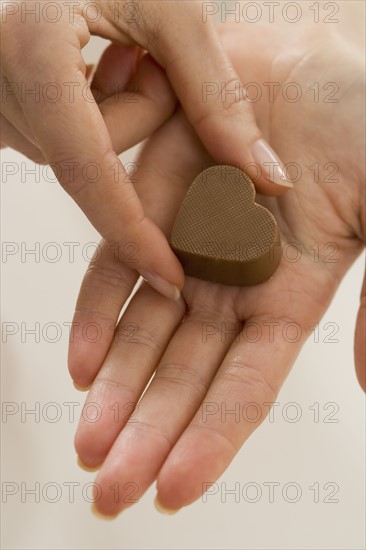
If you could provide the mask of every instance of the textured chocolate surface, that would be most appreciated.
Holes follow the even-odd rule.
[[[270,278],[278,267],[282,254],[280,236],[277,224],[273,216],[266,208],[255,203],[255,189],[251,180],[240,169],[230,166],[214,166],[201,173],[194,181],[189,189],[176,218],[171,237],[171,247],[181,262],[187,275],[214,282],[230,285],[246,286],[259,284]]]

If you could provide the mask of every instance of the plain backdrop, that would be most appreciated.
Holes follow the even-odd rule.
[[[217,485],[217,492],[172,516],[161,516],[152,505],[156,490],[152,487],[139,503],[112,522],[106,522],[92,515],[89,502],[94,474],[82,471],[77,465],[73,437],[85,395],[74,390],[66,365],[68,329],[81,279],[99,237],[72,201],[53,180],[50,170],[39,167],[13,151],[2,151],[2,232],[3,252],[1,267],[3,335],[1,377],[3,412],[1,431],[2,546],[6,549],[258,549],[365,549],[365,400],[354,373],[353,336],[363,272],[364,257],[360,258],[348,273],[320,324],[318,332],[308,341],[279,396],[273,419],[268,419],[248,441]],[[100,39],[93,39],[84,51],[87,61],[96,61],[106,44]],[[3,173],[13,165],[19,171],[12,177]],[[122,156],[124,162],[134,158],[131,151]],[[24,253],[32,249],[37,250],[35,255]],[[73,246],[74,258],[69,257]],[[26,413],[32,409],[40,413]]]

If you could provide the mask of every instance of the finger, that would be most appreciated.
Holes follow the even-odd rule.
[[[192,131],[184,116],[180,114],[175,116],[156,133],[153,140],[149,140],[145,146],[139,160],[140,169],[138,173],[136,187],[146,209],[153,220],[168,234],[174,220],[175,214],[191,180],[200,170],[205,157],[199,142]],[[83,443],[87,446],[91,444],[91,438],[85,438]],[[156,181],[156,188],[152,190],[151,181]]]
[[[254,334],[244,329],[238,341],[233,343],[222,364],[199,410],[177,443],[161,469],[158,480],[158,503],[161,508],[168,510],[176,510],[198,499],[224,471],[249,435],[257,428],[269,411],[270,404],[276,400],[276,396],[306,337],[304,331],[298,341],[290,343],[283,338],[284,322],[279,319],[253,318],[250,323],[255,323],[256,333],[262,335],[253,343]],[[274,327],[272,337],[268,339],[268,322]]]
[[[355,361],[357,376],[361,386],[366,392],[366,351],[365,347],[366,319],[366,276],[365,276],[362,287],[360,303],[356,324],[355,341]]]
[[[93,76],[95,69],[95,65],[93,64],[89,64],[85,66],[87,67],[86,68],[85,75],[87,81],[90,82]]]
[[[138,166],[137,179],[135,185],[137,191],[150,216],[159,226],[163,230],[165,235],[169,236],[171,232],[176,216],[189,187],[196,176],[206,167],[212,164],[212,160],[197,137],[183,112],[180,110],[155,133],[153,138],[147,141],[137,159]],[[151,186],[151,181],[155,181],[155,186]]]
[[[279,195],[293,185],[287,181],[283,165],[271,147],[264,139],[255,119],[251,103],[247,99],[247,95],[242,83],[219,39],[212,17],[205,17],[206,2],[192,2],[188,7],[173,1],[163,2],[160,13],[149,13],[149,4],[143,7],[148,11],[145,15],[146,40],[150,51],[166,70],[175,91],[188,117],[210,154],[219,162],[243,167],[254,180],[259,191]],[[253,165],[258,164],[258,171]]]
[[[31,94],[32,92],[26,88],[25,83],[14,78],[15,79],[10,80],[3,75],[1,75],[1,114],[22,136],[36,147],[37,145],[37,141],[24,115],[21,105],[27,95]]]
[[[116,501],[107,489],[114,483],[123,488],[128,480],[133,480],[138,488],[135,498],[140,498],[155,479],[159,470],[178,438],[197,410],[205,395],[216,370],[220,364],[234,336],[232,333],[224,342],[219,334],[214,335],[209,344],[202,341],[202,325],[221,321],[234,326],[232,330],[238,330],[239,324],[236,319],[228,319],[224,313],[228,308],[226,300],[215,301],[214,311],[207,308],[192,310],[172,338],[162,358],[152,381],[142,398],[133,417],[134,421],[125,425],[109,453],[95,481],[101,489],[101,497],[96,504],[97,510],[105,515],[114,515],[129,505],[125,498],[128,491],[121,489],[120,498]]]
[[[96,68],[91,84],[91,90],[98,104],[109,97],[114,96],[124,90],[129,82],[136,69],[139,53],[139,49],[134,46],[123,46],[111,44],[104,52]]]
[[[172,114],[176,105],[176,97],[162,69],[149,55],[145,55],[139,63],[137,71],[129,85],[124,91],[105,99],[98,105],[103,116],[111,138],[114,150],[119,154],[142,141],[160,127]],[[124,131],[120,132],[123,126]]]
[[[36,147],[7,120],[4,116],[0,114],[1,139],[3,143],[6,143],[6,145],[18,151],[32,160],[37,163],[45,163],[45,159],[40,150]]]
[[[68,358],[68,366],[70,374],[75,384],[80,388],[87,388],[93,381],[107,353],[113,338],[119,314],[124,304],[130,295],[138,279],[138,274],[124,263],[120,261],[121,253],[107,242],[103,240],[98,247],[83,279],[72,324],[73,329],[70,335]],[[126,248],[125,254],[126,256],[131,252]]]
[[[64,82],[73,83],[74,99],[70,102],[64,92],[57,103],[45,101],[37,103],[31,99],[21,106],[46,158],[53,166],[60,182],[68,193],[72,196],[105,239],[123,246],[134,242],[138,250],[135,267],[155,289],[172,299],[179,299],[179,289],[183,287],[184,276],[181,266],[162,233],[145,215],[138,197],[115,152],[101,114],[93,98],[85,100],[85,92],[88,88],[85,76],[85,68],[80,52],[80,41],[86,37],[77,37],[69,28],[54,24],[44,29],[44,39],[63,45],[58,54],[62,56],[63,63],[61,68],[55,66],[53,58],[42,56],[42,66],[38,76],[39,84],[43,90],[50,81],[58,85],[58,90],[64,91]],[[17,67],[17,76],[29,86],[35,83],[32,68],[39,59],[37,48],[30,49],[30,59],[22,60]],[[45,126],[45,119],[51,122]]]
[[[147,285],[143,285],[132,299],[118,326],[111,348],[97,376],[89,393],[83,411],[97,410],[97,421],[90,421],[87,414],[82,413],[75,439],[75,447],[80,458],[86,466],[93,468],[102,463],[120,431],[127,422],[132,425],[139,421],[134,413],[133,418],[127,420],[133,412],[142,393],[149,381],[171,337],[184,314],[185,306],[183,300],[174,302],[163,297],[154,291]],[[149,311],[148,317],[145,311]]]
[[[33,133],[30,128],[16,95],[20,96],[21,101],[24,102],[25,97],[33,91],[26,89],[25,83],[21,82],[10,82],[3,76],[1,76],[1,85],[2,89],[1,98],[1,123],[2,131],[6,132],[7,138],[9,142],[9,146],[21,152],[33,160],[41,158],[43,163],[45,160],[37,145],[37,141]],[[87,65],[86,70],[86,79],[92,74],[94,65]],[[22,144],[22,150],[17,145],[17,143]],[[33,93],[37,94],[36,87]]]
[[[121,249],[104,241],[98,248],[82,283],[73,321],[73,330],[69,345],[68,363],[70,373],[76,385],[86,389],[94,379],[105,357],[112,342],[114,331],[121,309],[137,281],[137,276],[133,269],[136,250],[133,244]],[[169,236],[170,231],[181,202],[190,183],[200,170],[205,156],[199,141],[193,133],[181,112],[165,124],[144,147],[138,163],[139,169],[136,175],[135,187],[142,201],[143,207],[151,219]],[[95,342],[91,333],[88,337],[88,326],[92,330],[96,327]],[[130,263],[126,262],[126,258],[130,258]],[[177,132],[180,139],[176,140]],[[153,180],[155,185],[150,185]]]

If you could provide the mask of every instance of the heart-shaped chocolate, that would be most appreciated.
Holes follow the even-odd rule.
[[[279,265],[282,253],[279,229],[273,215],[264,207],[255,203],[255,188],[249,177],[239,169],[231,166],[215,166],[207,169],[196,178],[189,189],[177,215],[171,237],[171,247],[181,262],[187,275],[213,282],[229,285],[247,286],[262,283],[271,277]]]

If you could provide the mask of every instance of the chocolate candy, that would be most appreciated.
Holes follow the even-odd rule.
[[[189,189],[178,213],[171,236],[171,247],[181,262],[186,275],[209,281],[228,285],[247,286],[254,285],[264,282],[272,276],[280,263],[282,252],[279,230],[273,215],[264,207],[255,203],[255,188],[249,177],[239,169],[231,166],[215,166],[207,169],[196,178]]]

